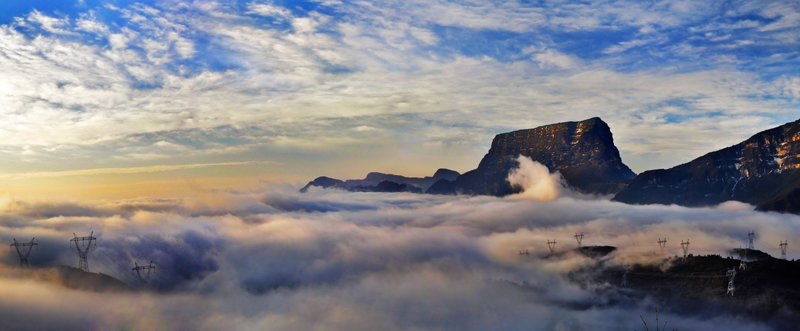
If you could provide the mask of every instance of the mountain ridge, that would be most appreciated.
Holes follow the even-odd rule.
[[[341,180],[324,176],[317,177],[298,191],[304,194],[310,187],[315,186],[325,188],[337,188],[348,191],[371,192],[405,192],[422,193],[437,181],[441,180],[454,179],[459,176],[459,172],[444,168],[439,168],[433,176],[417,177],[409,177],[398,175],[375,172],[368,173],[364,179],[357,179]]]
[[[800,212],[800,164],[800,119],[755,134],[746,140],[728,147],[708,153],[686,163],[667,169],[658,169],[646,171],[640,174],[625,188],[616,195],[612,200],[632,204],[674,204],[692,207],[709,206],[732,200],[752,204],[762,211]]]

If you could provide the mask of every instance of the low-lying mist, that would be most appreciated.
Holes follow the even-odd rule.
[[[63,329],[214,330],[619,330],[643,329],[639,315],[653,321],[657,299],[620,290],[617,285],[600,282],[577,283],[567,280],[567,273],[594,265],[590,258],[568,253],[559,259],[541,259],[549,253],[546,241],[557,240],[556,251],[563,252],[577,247],[573,234],[584,232],[583,245],[609,245],[618,247],[605,264],[650,263],[680,254],[679,241],[691,239],[690,253],[728,255],[728,249],[745,245],[748,231],[757,232],[756,247],[775,256],[779,241],[800,236],[800,216],[751,211],[753,206],[732,202],[712,208],[687,208],[675,206],[633,206],[567,192],[561,181],[533,163],[523,165],[513,176],[526,192],[508,198],[428,195],[404,193],[356,193],[312,188],[306,195],[289,186],[270,187],[257,192],[211,191],[194,198],[177,200],[141,199],[97,202],[23,201],[7,196],[0,201],[0,237],[4,243],[34,239],[39,244],[30,255],[31,269],[20,269],[16,251],[8,250],[0,268],[0,313],[4,328],[19,330]],[[78,252],[69,241],[74,235],[87,236],[93,230],[98,242],[88,255],[90,270],[115,277],[135,289],[129,292],[98,292],[68,288],[59,281],[57,265],[77,266]],[[751,321],[727,311],[689,313],[660,305],[659,319],[680,330],[731,328],[739,330],[769,330],[769,323]],[[152,261],[157,271],[144,284],[130,269]],[[660,251],[657,240],[667,237],[666,252]],[[797,250],[789,248],[789,259],[800,258]]]

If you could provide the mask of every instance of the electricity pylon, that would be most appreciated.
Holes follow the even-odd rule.
[[[729,279],[728,287],[727,292],[726,294],[730,294],[732,296],[734,295],[735,287],[734,283],[734,279],[736,274],[736,269],[734,268],[727,271],[726,275]]]
[[[625,266],[624,273],[622,278],[621,287],[626,288],[629,286],[627,276],[629,269],[629,264],[626,264]]]
[[[683,258],[684,262],[686,260],[689,247],[689,239],[688,239],[684,242],[682,239],[681,246],[681,247],[683,251]]]
[[[581,247],[581,243],[584,235],[582,232],[579,234],[576,232],[574,236],[575,237],[578,244],[578,247]]]
[[[739,269],[744,270],[746,270],[746,263],[748,250],[746,249],[741,249],[741,246],[740,248],[739,254],[740,256],[740,264]]]
[[[788,242],[788,240],[784,241],[781,241],[779,247],[780,245],[781,254],[781,258],[785,260],[787,259],[786,254]]]
[[[89,268],[88,264],[87,255],[93,241],[95,241],[95,247],[96,245],[96,239],[93,235],[93,230],[88,237],[78,237],[74,232],[74,238],[69,240],[74,243],[79,255],[79,263],[78,268],[86,272],[89,272]],[[79,241],[85,247],[82,250],[78,243]],[[85,242],[88,241],[88,244]]]
[[[547,244],[550,251],[550,254],[553,255],[554,253],[555,248],[556,244],[556,240],[554,239],[553,241],[549,241],[548,239]]]
[[[666,238],[663,239],[659,238],[659,241],[658,241],[662,255],[663,255],[666,243]]]
[[[528,256],[526,255],[529,255],[529,251],[527,250],[524,251],[524,252],[520,250],[519,253],[520,256],[524,255]]]
[[[754,238],[755,233],[752,231],[748,233],[749,243],[747,248],[750,250],[753,250],[754,248],[753,240]]]
[[[135,266],[132,270],[136,271],[136,272],[142,283],[145,283],[149,278],[151,271],[155,272],[155,267],[150,260],[150,264],[145,266],[140,266],[135,261]],[[148,272],[143,276],[142,274],[144,269]]]
[[[14,244],[9,245],[12,247],[15,247],[20,259],[20,267],[29,267],[29,262],[28,257],[30,256],[33,246],[37,246],[38,250],[38,244],[34,242],[34,237],[30,242],[26,243],[18,243],[14,237]],[[23,247],[22,251],[19,247]],[[24,248],[27,247],[27,249]]]

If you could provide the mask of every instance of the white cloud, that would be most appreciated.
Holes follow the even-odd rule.
[[[261,3],[251,2],[247,4],[248,14],[254,14],[263,16],[283,18],[290,18],[292,15],[290,11],[285,8],[276,6],[270,3]]]
[[[429,167],[446,166],[467,170],[478,162],[494,133],[557,122],[600,116],[610,122],[625,161],[637,171],[672,165],[717,148],[724,147],[774,124],[772,118],[790,116],[793,110],[784,100],[767,97],[771,95],[792,95],[783,83],[764,81],[750,72],[711,67],[700,71],[664,68],[641,72],[620,72],[610,69],[625,60],[621,51],[635,46],[647,48],[663,41],[662,27],[680,23],[660,10],[674,5],[685,11],[687,3],[671,3],[650,8],[624,3],[598,5],[605,17],[580,4],[572,11],[557,11],[558,7],[519,10],[523,3],[503,3],[387,2],[330,4],[339,16],[329,16],[313,12],[297,17],[276,4],[251,2],[249,8],[284,16],[293,28],[289,29],[257,24],[217,3],[193,4],[191,15],[166,6],[155,8],[139,6],[120,8],[127,21],[121,28],[81,16],[72,27],[67,19],[43,19],[51,29],[61,29],[74,35],[24,35],[9,25],[0,30],[0,100],[2,153],[62,157],[65,149],[47,150],[55,145],[98,149],[136,134],[197,129],[209,132],[223,126],[258,127],[263,137],[241,139],[239,148],[209,143],[201,147],[220,151],[247,150],[278,142],[280,146],[323,150],[326,145],[343,154],[344,143],[358,140],[337,135],[366,121],[389,132],[374,142],[411,150],[421,145],[419,161]],[[449,48],[450,37],[434,30],[436,24],[474,29],[532,31],[544,25],[568,30],[631,25],[655,29],[644,37],[620,43],[605,50],[613,58],[584,59],[543,39],[526,42],[519,61],[503,62],[488,56],[467,56]],[[699,60],[708,49],[685,42],[665,48],[665,52]],[[218,56],[227,68],[224,72],[210,68],[199,57],[196,38],[202,35],[206,43],[203,56]],[[356,177],[373,165],[400,168],[409,165],[382,157],[351,168]],[[127,159],[134,156],[161,159],[164,154],[131,149],[111,151],[112,159]],[[707,60],[746,65],[746,57],[715,56]],[[677,113],[694,119],[678,124],[665,123],[666,113]],[[108,46],[80,42],[75,33],[95,41],[97,34],[107,36]],[[384,127],[380,121],[405,121],[403,127]],[[679,100],[687,108],[675,109],[663,104]],[[733,36],[727,43],[748,43]],[[313,178],[322,169],[308,170]],[[313,135],[302,128],[314,127]],[[417,127],[431,125],[427,132]]]
[[[668,40],[663,37],[656,38],[636,39],[632,40],[618,43],[617,45],[611,46],[602,51],[606,54],[611,54],[620,53],[632,48],[638,47],[655,43],[662,43]]]
[[[784,320],[744,314],[734,308],[690,313],[656,296],[645,298],[609,285],[596,276],[574,277],[587,269],[597,272],[629,262],[648,264],[665,259],[655,242],[660,237],[691,239],[690,254],[723,254],[746,241],[747,231],[756,231],[756,249],[769,250],[786,237],[800,235],[800,218],[793,215],[755,212],[738,203],[714,208],[685,208],[673,206],[630,206],[603,200],[578,200],[562,197],[548,202],[480,197],[451,197],[410,194],[377,194],[319,190],[303,195],[290,191],[268,189],[249,192],[200,192],[185,200],[146,198],[79,203],[60,201],[32,201],[3,197],[0,201],[0,238],[35,237],[40,246],[31,256],[32,270],[19,271],[15,255],[6,255],[0,264],[0,295],[17,298],[12,305],[1,301],[4,323],[27,329],[84,329],[87,322],[109,330],[122,327],[195,330],[250,329],[300,330],[322,328],[335,330],[414,329],[484,330],[498,327],[516,330],[548,330],[566,328],[602,330],[632,329],[641,323],[634,315],[649,314],[657,304],[661,320],[681,329],[688,326],[704,329],[722,327],[764,331]],[[65,239],[93,231],[99,242],[89,252],[90,271],[101,272],[146,291],[97,293],[63,286],[53,265],[75,265],[75,252],[63,246]],[[620,248],[601,263],[567,252],[576,246],[571,235],[577,231],[587,233],[583,245],[611,245]],[[129,271],[134,262],[153,260],[158,272],[144,285]],[[546,239],[558,241],[557,251],[566,253],[563,258],[541,259],[547,254]],[[678,242],[668,238],[666,255],[674,255],[680,250]],[[518,256],[518,250],[529,250],[532,256]],[[146,286],[161,290],[150,294]],[[729,314],[738,314],[732,323]]]
[[[551,68],[570,69],[576,66],[576,60],[569,56],[554,50],[548,49],[543,52],[535,54],[531,57],[538,63],[540,68]]]

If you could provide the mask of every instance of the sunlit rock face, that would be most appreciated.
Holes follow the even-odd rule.
[[[615,196],[614,200],[634,204],[675,204],[687,206],[702,206],[718,204],[728,200],[740,201],[756,205],[761,210],[771,210],[800,213],[800,154],[800,120],[756,134],[743,142],[724,149],[709,153],[690,162],[672,168],[647,171],[636,177],[629,186]]]
[[[447,192],[445,183],[432,186],[428,193],[448,193],[479,194],[501,196],[519,192],[519,188],[512,187],[507,179],[510,170],[517,166],[517,156],[525,156],[548,167],[551,172],[558,171],[562,173],[568,185],[581,192],[593,194],[612,194],[620,191],[635,175],[622,161],[618,150],[614,145],[611,131],[608,125],[599,118],[592,118],[578,122],[567,122],[549,125],[497,135],[492,142],[492,146],[477,168],[458,177],[451,187],[453,191]],[[444,189],[439,192],[431,192],[440,187]]]

